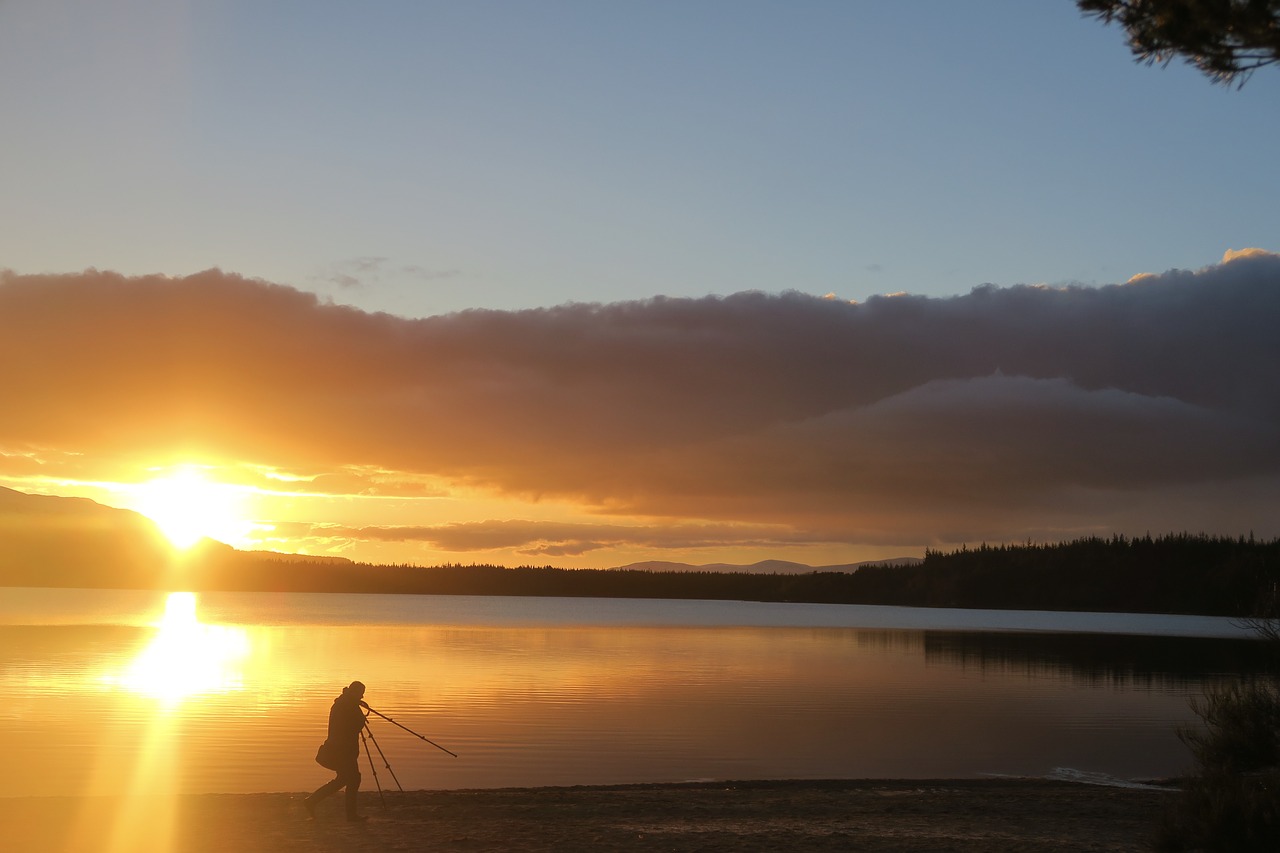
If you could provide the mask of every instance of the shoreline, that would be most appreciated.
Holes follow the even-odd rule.
[[[922,853],[926,851],[1146,851],[1162,816],[1176,799],[1178,788],[1168,782],[1129,788],[1050,779],[937,779],[760,780],[560,787],[361,792],[361,808],[369,821],[352,825],[343,819],[341,794],[319,805],[316,820],[307,820],[302,793],[192,794],[166,799],[56,796],[0,798],[0,825],[5,826],[6,849],[18,853],[87,851],[156,853],[341,851],[345,853],[430,849],[465,851],[745,851],[878,851],[882,853]]]

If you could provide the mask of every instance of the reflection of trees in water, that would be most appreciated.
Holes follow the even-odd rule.
[[[924,636],[925,659],[988,671],[1021,673],[1030,676],[1056,678],[1066,677],[1089,684],[1113,684],[1123,686],[1192,685],[1225,677],[1264,670],[1271,654],[1265,644],[1251,639],[1202,638],[1054,633],[992,632],[927,632]]]
[[[879,651],[917,651],[923,649],[925,642],[925,632],[917,630],[879,630],[857,629],[853,634],[854,641],[858,648]]]

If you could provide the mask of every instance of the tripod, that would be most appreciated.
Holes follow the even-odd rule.
[[[363,747],[375,780],[382,806],[386,808],[385,798],[376,767],[368,744],[372,742],[384,765],[400,792],[405,792],[390,764],[373,734],[372,730],[368,723],[368,713],[366,719],[364,727],[360,733]],[[410,729],[378,711],[361,702],[361,706],[368,711],[410,733],[456,758],[457,754],[439,745],[422,735]]]
[[[409,733],[445,752],[456,758],[457,754],[440,745],[396,721],[390,717],[372,708],[366,704],[361,703],[368,711],[395,725]]]
[[[385,810],[386,805],[385,798],[376,767],[369,749],[369,741],[373,743],[385,767],[402,794],[404,790],[379,745],[373,735],[372,731],[366,722],[365,728],[360,733],[363,747],[375,780],[375,784],[378,790],[380,801]]]

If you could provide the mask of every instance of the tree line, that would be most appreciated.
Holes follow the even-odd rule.
[[[1248,617],[1273,612],[1280,586],[1280,540],[1175,534],[1158,537],[1093,537],[1055,544],[981,545],[946,552],[931,550],[915,565],[869,565],[852,572],[817,571],[806,574],[767,574],[740,572],[567,569],[550,566],[449,565],[382,565],[237,551],[221,546],[174,561],[151,551],[96,549],[87,541],[77,551],[0,548],[0,586],[104,587],[244,591],[594,597],[732,600],[1005,609],[1168,613]]]
[[[945,552],[930,550],[918,565],[867,565],[852,573],[768,574],[575,569],[452,564],[437,566],[345,564],[292,560],[287,562],[238,553],[187,570],[186,577],[195,587],[207,589],[338,592],[736,600],[974,608],[1195,614],[1246,617],[1268,612],[1280,587],[1280,541],[1172,533],[1161,537],[1090,537],[1057,544],[982,545]]]

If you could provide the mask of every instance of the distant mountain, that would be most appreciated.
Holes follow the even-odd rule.
[[[149,586],[161,581],[173,561],[174,549],[152,521],[139,513],[105,506],[84,498],[33,495],[0,487],[0,583],[16,586],[97,586],[103,577],[123,586]]]
[[[838,565],[816,566],[773,560],[746,565],[645,561],[604,570],[452,564],[432,567],[351,563],[342,558],[237,550],[210,538],[181,553],[171,546],[153,522],[138,513],[107,507],[86,499],[31,495],[0,487],[0,586],[18,586],[439,595],[544,596],[800,602],[927,607],[1205,614],[1241,618],[1263,615],[1280,582],[1280,541],[1178,534],[1155,538],[1089,538],[1051,545],[996,546]]]
[[[346,557],[326,555],[314,555],[266,550],[236,550],[235,553],[246,559],[252,559],[280,563],[302,563],[316,565],[347,566],[354,565],[353,561]]]
[[[817,566],[781,560],[767,560],[747,565],[716,563],[698,565],[665,561],[646,561],[613,567],[608,570],[619,571],[625,570],[657,572],[707,572],[761,574],[807,574],[822,572],[852,573],[862,567],[870,565],[885,566],[897,566],[916,565],[922,562],[922,558],[908,557],[898,557],[881,560],[862,561],[857,563]]]
[[[167,588],[308,588],[308,571],[317,567],[350,567],[352,561],[342,557],[322,557],[265,551],[241,551],[207,537],[185,551],[176,551],[152,520],[137,512],[106,506],[86,498],[34,495],[0,487],[0,586]]]

